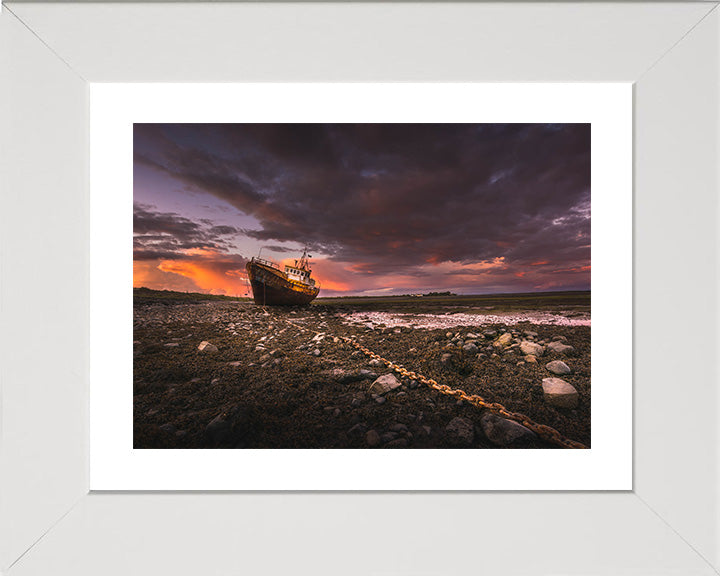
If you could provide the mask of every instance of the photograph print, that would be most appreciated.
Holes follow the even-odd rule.
[[[138,449],[580,449],[591,448],[591,124],[133,124],[133,448]]]

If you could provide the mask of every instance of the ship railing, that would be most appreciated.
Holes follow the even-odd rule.
[[[280,267],[274,263],[270,261],[257,257],[253,257],[251,262],[256,262],[261,264],[275,269],[280,270]]]

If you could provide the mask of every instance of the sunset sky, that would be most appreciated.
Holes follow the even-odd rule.
[[[245,262],[262,249],[262,257],[279,262],[299,257],[306,244],[312,255],[313,275],[321,284],[320,296],[417,293],[449,290],[463,295],[590,288],[590,126],[586,124],[545,125],[539,124],[365,124],[361,125],[269,124],[134,124],[134,287],[246,295]]]

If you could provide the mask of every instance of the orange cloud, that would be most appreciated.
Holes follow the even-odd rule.
[[[312,276],[320,285],[321,291],[346,292],[357,289],[355,285],[357,278],[349,267],[341,263],[332,262],[326,259],[311,259]],[[286,259],[282,263],[294,264],[294,259]]]
[[[224,253],[214,248],[205,247],[189,249],[183,252],[184,256],[176,259],[134,260],[133,286],[161,290],[192,291],[217,294],[244,295],[248,290],[245,268],[246,259],[238,255]]]
[[[227,266],[236,266],[237,262],[229,262],[222,260],[167,260],[161,262],[157,268],[161,271],[178,275],[191,279],[201,290],[216,294],[240,295],[246,293],[246,284],[239,278],[244,278],[244,270],[236,268],[231,268]]]
[[[573,268],[558,269],[551,272],[553,273],[569,273],[582,272],[586,272],[591,270],[591,265],[584,265],[586,266],[572,267]]]
[[[199,288],[192,279],[163,271],[159,269],[160,260],[144,260],[133,262],[133,287],[145,287],[157,290],[168,290],[186,292],[198,292]]]

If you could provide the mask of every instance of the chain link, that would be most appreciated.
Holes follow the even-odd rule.
[[[501,404],[487,401],[478,395],[471,395],[459,389],[454,389],[447,385],[439,383],[433,379],[421,375],[389,360],[373,352],[350,337],[340,335],[339,339],[352,346],[371,358],[381,361],[389,368],[407,378],[418,381],[439,392],[465,401],[474,406],[486,409],[505,418],[518,422],[545,440],[561,447],[572,449],[588,449],[584,444],[567,438],[555,429],[549,426],[536,423],[528,417],[520,413],[510,411]],[[307,329],[289,320],[282,318],[280,319],[304,332],[309,332],[317,335],[323,333]]]

